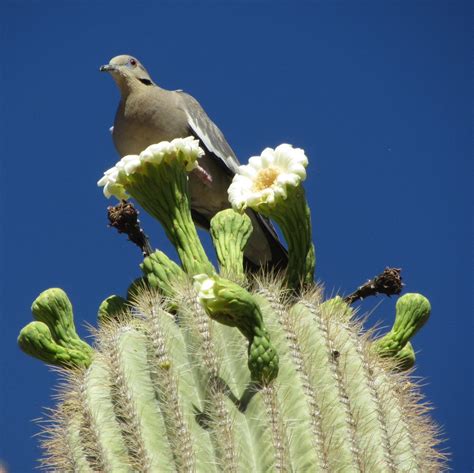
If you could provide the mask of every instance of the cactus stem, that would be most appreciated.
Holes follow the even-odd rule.
[[[169,298],[173,298],[176,294],[178,286],[186,280],[186,275],[182,269],[162,252],[158,250],[153,253],[144,259],[140,267],[150,287],[158,289],[163,295]]]
[[[203,248],[192,219],[188,195],[188,178],[181,164],[177,160],[157,166],[145,165],[146,172],[130,175],[130,183],[127,189],[130,193],[142,206],[145,210],[159,220],[162,224],[168,237],[175,247],[185,270],[189,274],[207,273],[211,274],[215,271]]]
[[[211,220],[210,225],[210,230],[219,263],[221,275],[225,277],[233,278],[239,282],[245,282],[245,277],[243,261],[243,254],[245,247],[252,232],[252,224],[250,218],[245,213],[241,214],[232,209],[227,209],[217,213]]]
[[[122,430],[127,440],[127,446],[130,457],[134,459],[134,467],[141,471],[150,472],[150,462],[143,444],[141,428],[137,415],[136,407],[133,402],[129,394],[124,372],[121,363],[118,337],[114,337],[110,342],[110,357],[109,361],[115,389],[114,397],[116,406],[122,406],[121,411],[118,417],[122,424]]]
[[[436,429],[426,414],[428,409],[408,374],[392,371],[397,361],[392,357],[381,357],[374,348],[372,332],[361,333],[361,322],[348,315],[343,299],[321,304],[319,289],[305,291],[301,300],[296,300],[294,293],[282,288],[284,281],[264,282],[266,287],[239,299],[244,308],[251,302],[260,308],[260,315],[280,356],[278,377],[270,382],[251,378],[245,362],[248,355],[244,336],[241,332],[208,317],[189,286],[175,285],[177,292],[172,301],[175,312],[169,313],[167,302],[156,291],[144,287],[126,310],[139,312],[140,318],[125,316],[103,324],[97,334],[99,346],[88,369],[68,371],[69,386],[64,391],[62,406],[54,413],[48,439],[43,443],[47,456],[42,463],[51,471],[69,471],[117,473],[171,471],[215,473],[219,472],[310,471],[347,473],[373,471],[380,473],[441,471],[443,458],[436,450]],[[410,335],[414,330],[403,321],[396,326]],[[234,305],[231,311],[235,317],[245,313]],[[225,287],[228,296],[233,294],[231,285]]]
[[[316,261],[315,250],[312,240],[312,231],[310,210],[307,204],[304,188],[300,186],[288,189],[288,194],[286,200],[282,200],[278,206],[269,210],[257,209],[266,215],[274,219],[280,227],[288,245],[288,254],[289,262],[287,270],[287,283],[290,288],[299,291],[302,286],[309,286],[313,284]]]
[[[66,441],[68,445],[67,451],[70,457],[69,460],[69,467],[60,470],[63,471],[79,471],[87,473],[91,473],[94,471],[91,467],[88,459],[81,444],[81,420],[77,412],[74,412],[70,418],[66,422]]]

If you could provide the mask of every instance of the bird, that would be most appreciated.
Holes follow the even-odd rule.
[[[111,131],[115,147],[120,157],[132,154],[138,154],[150,145],[158,142],[193,136],[198,140],[205,154],[200,158],[198,168],[190,173],[189,180],[190,205],[193,220],[199,226],[209,231],[211,218],[220,211],[230,207],[227,190],[240,164],[236,156],[220,130],[209,117],[196,99],[182,90],[167,90],[158,86],[138,59],[129,55],[119,55],[111,59],[109,63],[100,67],[100,71],[109,73],[118,87],[121,96]],[[249,208],[247,212],[252,221],[253,231],[244,252],[244,262],[247,270],[254,271],[263,268],[281,270],[287,266],[288,260],[287,250],[281,242],[271,222],[266,218]]]

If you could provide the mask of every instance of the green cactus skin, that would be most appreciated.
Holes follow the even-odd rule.
[[[216,276],[209,278],[205,275],[195,276],[196,281],[201,281],[202,287],[209,281],[212,285],[207,291],[200,291],[198,296],[201,303],[210,317],[220,323],[232,327],[237,327],[242,334],[246,337],[249,343],[248,354],[248,364],[252,380],[263,385],[268,384],[278,376],[278,355],[271,341],[267,330],[264,324],[260,307],[250,293],[232,281]]]
[[[36,322],[32,322],[22,329],[18,338],[19,347],[26,353],[50,364],[67,367],[76,366],[86,366],[90,364],[93,351],[91,346],[79,338],[75,328],[72,306],[65,292],[58,288],[51,288],[41,293],[33,303],[31,309]]]
[[[409,370],[414,367],[416,359],[415,352],[411,343],[407,342],[405,346],[395,354],[394,358],[396,361],[396,369],[403,371]]]
[[[176,288],[175,287],[178,280],[182,285],[186,279],[186,276],[182,269],[162,252],[157,250],[146,258],[140,266],[146,280],[150,287],[154,288],[160,291],[164,296],[172,298],[176,292]]]
[[[182,162],[176,159],[168,163],[162,163],[159,167],[149,164],[145,166],[144,172],[134,174],[129,177],[129,183],[127,190],[147,212],[160,221],[168,237],[175,247],[186,272],[191,275],[203,273],[211,274],[215,271],[202,246],[192,219],[189,204],[187,175]]]
[[[21,331],[18,338],[18,343],[21,349],[27,354],[43,361],[49,364],[66,367],[85,367],[89,365],[91,361],[91,353],[73,348],[66,347],[56,343],[48,326],[44,323],[39,321],[28,323]]]
[[[310,210],[306,200],[304,188],[301,185],[295,188],[291,187],[287,189],[287,198],[280,200],[276,206],[271,206],[264,204],[259,205],[256,210],[266,216],[274,219],[281,229],[288,245],[288,253],[289,261],[287,271],[287,283],[289,287],[299,291],[302,286],[312,285],[314,278],[314,274],[316,262],[315,249],[312,240],[312,230]]]
[[[270,338],[280,359],[278,375],[270,384],[256,386],[246,366],[248,351],[247,339],[239,331],[209,318],[191,288],[180,285],[174,300],[177,312],[170,313],[165,302],[155,291],[143,289],[133,308],[142,317],[111,321],[100,328],[97,334],[97,351],[90,368],[68,374],[69,382],[63,393],[64,400],[53,416],[48,438],[44,442],[45,453],[44,466],[47,471],[84,471],[275,472],[436,472],[442,470],[441,456],[436,450],[436,429],[427,415],[418,390],[407,374],[393,371],[394,359],[380,357],[373,349],[369,334],[363,334],[359,323],[347,317],[347,312],[341,304],[323,305],[319,291],[313,291],[296,300],[271,280],[258,283],[250,298],[257,302]]]
[[[121,316],[127,309],[127,300],[117,295],[111,295],[102,302],[99,307],[97,317],[98,323],[102,325],[107,322]]]
[[[211,220],[210,225],[210,230],[219,263],[220,271],[221,275],[231,275],[239,281],[245,281],[245,276],[243,262],[243,254],[245,247],[252,232],[252,224],[250,218],[245,214],[241,214],[232,209],[227,209],[217,213]]]
[[[349,320],[350,318],[354,316],[354,311],[350,305],[344,301],[343,297],[337,296],[336,297],[329,299],[325,301],[321,304],[321,309],[329,313],[329,314],[334,312],[339,314],[343,314],[343,317]]]
[[[417,386],[412,383],[408,369],[414,364],[414,351],[409,340],[429,317],[429,302],[421,295],[409,294],[399,299],[394,329],[375,342],[371,332],[364,332],[351,307],[338,297],[322,302],[321,292],[314,284],[315,252],[311,237],[310,214],[302,186],[289,189],[286,200],[275,208],[258,208],[278,222],[289,245],[289,265],[283,279],[275,280],[273,276],[246,282],[242,264],[243,250],[251,230],[249,218],[229,210],[217,214],[210,226],[223,277],[217,276],[200,243],[190,214],[184,159],[176,159],[157,167],[149,164],[127,177],[127,191],[152,215],[162,223],[181,260],[183,270],[159,250],[146,258],[141,266],[143,277],[132,285],[126,300],[112,295],[100,305],[95,350],[76,335],[71,305],[64,291],[55,288],[42,293],[31,307],[36,320],[20,331],[19,344],[26,353],[64,368],[65,380],[57,408],[52,411],[49,425],[45,428],[43,469],[53,472],[155,473],[170,472],[201,473],[226,472],[429,473],[443,471],[445,458],[437,450],[438,434]],[[199,291],[199,298],[189,283],[190,276],[201,275],[194,278],[214,282]]]
[[[407,293],[398,299],[396,306],[396,313],[394,326],[385,336],[374,342],[374,346],[376,350],[381,356],[388,357],[392,357],[398,359],[402,366],[409,366],[411,363],[410,358],[413,358],[413,364],[415,355],[413,349],[410,345],[406,348],[408,342],[428,320],[431,310],[430,304],[427,298],[419,294]]]

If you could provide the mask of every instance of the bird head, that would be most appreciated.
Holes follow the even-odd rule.
[[[100,67],[100,71],[110,73],[117,84],[122,91],[128,90],[140,84],[149,85],[153,85],[153,82],[150,76],[142,64],[135,58],[129,55],[120,55],[111,59],[109,63]]]

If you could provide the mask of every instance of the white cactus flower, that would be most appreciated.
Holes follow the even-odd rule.
[[[194,288],[198,294],[197,299],[202,306],[204,300],[214,299],[216,297],[215,290],[215,279],[214,279],[206,274],[201,274],[193,276],[194,282]]]
[[[173,160],[179,160],[184,163],[186,171],[190,171],[197,167],[197,159],[203,155],[204,151],[199,146],[199,141],[192,136],[184,138],[179,138],[175,139],[170,142],[166,141],[151,145],[138,155],[129,155],[125,156],[112,168],[106,171],[103,177],[98,181],[97,185],[104,188],[103,193],[107,198],[114,196],[120,200],[129,198],[129,196],[126,191],[127,181],[127,177],[135,173],[144,172],[144,165],[147,163],[158,165],[163,162],[169,162]]]
[[[197,167],[197,162],[195,161],[205,153],[199,146],[199,141],[190,136],[185,138],[179,138],[175,139],[170,142],[166,141],[151,145],[139,154],[141,162],[147,162],[159,164],[163,161],[168,161],[172,159],[182,159],[186,164],[186,170],[190,171]]]
[[[118,183],[119,169],[115,166],[105,172],[103,177],[98,181],[97,185],[100,187],[104,187],[103,192],[106,197],[109,198],[113,196],[120,200],[125,200],[129,198],[122,184]]]
[[[261,155],[251,157],[247,165],[240,166],[238,172],[234,177],[233,181],[228,190],[229,200],[233,207],[239,211],[249,207],[256,209],[263,204],[273,207],[281,199],[287,199],[288,187],[297,187],[306,177],[306,169],[308,161],[303,149],[295,148],[288,144],[282,144],[274,149],[266,148]]]
[[[120,161],[116,163],[115,167],[118,171],[118,172],[122,171],[127,176],[132,174],[140,167],[141,163],[140,157],[137,155],[128,155],[123,157]]]

